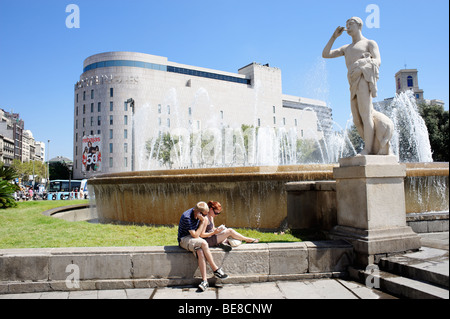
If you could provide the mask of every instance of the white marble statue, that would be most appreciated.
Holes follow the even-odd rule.
[[[379,76],[379,69],[381,62],[380,54],[378,46],[376,42],[365,38],[362,34],[363,21],[357,17],[352,17],[346,23],[346,31],[352,38],[352,43],[335,50],[331,50],[336,39],[345,31],[345,27],[337,27],[331,38],[324,49],[322,54],[323,58],[335,58],[344,56],[348,70],[348,80],[350,85],[351,99],[351,107],[354,123],[365,144],[364,148],[360,155],[391,155],[390,141],[394,128],[393,122],[386,116],[381,113],[377,112],[373,109],[372,98],[377,96],[377,83]]]

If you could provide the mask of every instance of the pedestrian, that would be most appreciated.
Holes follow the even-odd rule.
[[[243,236],[232,228],[227,228],[223,225],[216,228],[214,224],[214,218],[222,213],[222,206],[219,202],[215,201],[209,201],[207,205],[209,209],[207,216],[208,220],[208,224],[205,230],[201,235],[208,243],[209,247],[220,247],[226,251],[231,251],[232,247],[229,245],[228,240],[229,237],[236,240],[241,242],[244,241],[247,243],[258,243],[259,239],[252,238]]]
[[[204,292],[209,286],[207,279],[206,265],[206,261],[208,262],[216,277],[220,279],[224,279],[228,278],[228,275],[224,273],[222,269],[217,266],[214,261],[207,242],[199,236],[204,232],[208,223],[208,219],[206,216],[209,210],[208,205],[204,202],[199,202],[195,207],[188,210],[183,213],[180,219],[178,233],[178,242],[180,247],[189,251],[193,252],[194,256],[197,258],[200,271],[202,277],[202,281],[198,287]]]

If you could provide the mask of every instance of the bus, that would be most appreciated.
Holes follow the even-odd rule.
[[[54,180],[49,183],[47,199],[50,200],[56,200],[79,199],[88,199],[87,183],[87,179],[82,180]]]

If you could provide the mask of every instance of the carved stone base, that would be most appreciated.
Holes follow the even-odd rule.
[[[398,164],[395,156],[357,156],[349,158],[339,160],[340,167],[334,169],[334,176],[336,180],[337,215],[338,226],[334,227],[330,235],[334,239],[344,239],[352,243],[355,250],[357,262],[362,266],[373,263],[377,255],[396,253],[420,248],[420,239],[406,223],[404,184],[404,179],[406,175],[406,166]]]
[[[334,227],[330,235],[331,239],[339,240],[339,239],[348,241],[353,245],[355,253],[355,263],[360,266],[364,267],[370,264],[376,263],[378,256],[384,257],[386,255],[408,251],[412,250],[416,250],[420,248],[420,238],[409,226],[371,230],[367,230],[337,225],[339,226]]]

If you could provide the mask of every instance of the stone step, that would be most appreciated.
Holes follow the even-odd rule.
[[[403,297],[411,299],[449,299],[449,290],[444,288],[439,287],[428,283],[413,279],[391,274],[383,271],[379,271],[380,281],[380,287],[383,292],[389,293],[394,295]]]
[[[385,271],[391,273],[404,277],[429,283],[444,288],[449,288],[449,269],[448,252],[449,251],[425,247],[421,247],[420,251],[401,255],[382,258],[379,263],[380,269]]]
[[[449,299],[449,292],[448,288],[444,288],[428,283],[422,281],[404,277],[384,271],[380,270],[373,271],[369,270],[363,270],[351,269],[350,272],[352,277],[356,278],[361,282],[365,283],[367,287],[378,289],[385,293],[391,294],[402,298],[415,299]]]

